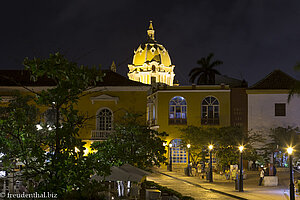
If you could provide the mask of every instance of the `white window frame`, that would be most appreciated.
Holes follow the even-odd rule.
[[[201,102],[201,124],[204,125],[217,125],[219,124],[220,116],[220,101],[214,96],[206,96]],[[212,107],[212,117],[209,118],[208,116],[209,114],[209,107]],[[210,101],[208,101],[205,99],[210,98]],[[218,114],[218,117],[215,117],[215,114]],[[203,104],[204,102],[205,101],[207,102],[207,104]],[[206,111],[204,112],[204,106],[206,109]],[[209,123],[210,119],[212,122],[213,123]],[[204,113],[206,113],[206,116],[202,116],[204,115]],[[217,104],[213,104],[216,102],[217,100]],[[217,111],[216,111],[215,107],[216,108],[217,106]],[[211,99],[214,98],[214,100]]]
[[[181,96],[173,96],[169,102],[168,106],[168,110],[169,116],[168,115],[169,120],[169,124],[187,124],[187,102],[186,98],[185,98]],[[171,105],[172,100],[175,104],[176,105]],[[181,101],[176,101],[179,99],[177,98],[182,98]],[[185,104],[181,104],[184,100]],[[179,111],[176,110],[178,107]],[[172,117],[170,116],[173,115]]]
[[[101,131],[112,131],[114,127],[113,125],[114,123],[114,117],[113,113],[111,109],[107,107],[103,107],[99,109],[98,110],[96,114],[96,130]],[[110,111],[111,113],[111,127],[109,130],[106,126],[108,125],[105,124],[104,130],[101,130],[100,127],[100,123],[99,114],[102,110],[106,110],[106,109]]]

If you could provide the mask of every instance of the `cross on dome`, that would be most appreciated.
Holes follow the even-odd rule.
[[[148,28],[147,32],[149,39],[153,40],[154,42],[154,34],[155,30],[154,32],[152,21],[150,20],[149,28]]]

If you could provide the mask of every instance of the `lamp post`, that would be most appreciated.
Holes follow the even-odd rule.
[[[210,166],[209,173],[209,182],[213,182],[213,178],[212,165],[212,155],[213,145],[209,145],[208,147],[210,152],[210,159],[209,168]]]
[[[169,171],[172,171],[172,143],[169,144],[170,157],[169,155],[170,162],[169,167]]]
[[[188,155],[187,166],[187,176],[190,176],[190,172],[191,174],[190,169],[191,169],[190,166],[190,154],[189,150],[191,146],[190,144],[187,144],[188,151]]]
[[[239,188],[239,192],[243,192],[243,154],[244,146],[239,146],[240,154],[240,175]]]
[[[290,174],[290,200],[295,200],[294,185],[293,171],[292,160],[292,154],[294,149],[292,147],[288,147],[290,148],[287,148],[287,151],[289,156],[289,160]]]

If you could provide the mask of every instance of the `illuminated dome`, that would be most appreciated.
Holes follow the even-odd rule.
[[[129,70],[128,75],[129,79],[141,82],[146,84],[150,84],[154,82],[161,82],[172,86],[175,74],[173,73],[175,65],[172,65],[170,57],[167,51],[164,46],[160,44],[155,41],[154,36],[155,32],[153,28],[152,21],[150,21],[149,29],[147,31],[147,41],[141,44],[134,52],[133,60],[132,64],[128,64]]]

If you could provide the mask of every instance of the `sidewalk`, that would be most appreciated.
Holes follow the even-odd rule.
[[[285,173],[279,174],[279,186],[274,187],[270,187],[258,186],[258,172],[249,172],[248,176],[246,180],[244,180],[244,192],[239,192],[235,190],[234,181],[230,180],[216,180],[215,178],[213,183],[209,183],[207,180],[201,179],[198,177],[190,177],[186,176],[182,173],[175,172],[171,172],[164,169],[158,169],[155,173],[161,174],[181,181],[192,185],[195,187],[200,187],[204,189],[216,192],[238,199],[261,200],[265,199],[268,200],[288,200],[289,198],[288,179]],[[294,196],[296,196],[296,200],[300,200],[299,194]],[[151,180],[151,175],[149,177]]]

